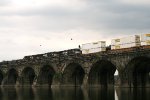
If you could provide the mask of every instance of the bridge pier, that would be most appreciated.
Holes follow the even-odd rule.
[[[132,87],[129,81],[129,78],[127,74],[129,73],[122,71],[120,72],[119,73],[119,87]]]

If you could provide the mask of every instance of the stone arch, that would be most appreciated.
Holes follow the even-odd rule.
[[[7,77],[5,78],[7,78],[4,83],[4,85],[16,85],[16,83],[18,76],[18,71],[17,73],[16,69],[12,68],[8,70],[10,71],[7,72]]]
[[[113,86],[114,84],[114,74],[116,70],[116,68],[110,61],[104,60],[100,60],[98,61],[92,65],[91,69],[88,76],[88,82],[89,86],[102,86],[106,87],[109,86]]]
[[[148,86],[149,88],[150,84],[150,58],[148,57],[140,56],[142,57],[136,57],[131,60],[127,65],[126,70],[128,73],[128,85],[131,87],[146,87]]]
[[[20,81],[22,82],[19,82],[23,85],[32,85],[35,77],[36,75],[34,69],[30,67],[25,67],[22,72],[21,75],[21,80]]]
[[[62,84],[64,85],[71,86],[81,86],[83,82],[83,77],[84,79],[85,72],[81,65],[77,63],[71,63],[67,65],[64,70],[63,73],[62,78],[63,76],[62,80]]]
[[[0,69],[0,85],[1,85],[4,77],[3,74],[3,73]]]
[[[37,80],[37,84],[42,85],[52,86],[51,85],[53,80],[54,74],[55,76],[55,71],[51,65],[44,65],[40,70]]]

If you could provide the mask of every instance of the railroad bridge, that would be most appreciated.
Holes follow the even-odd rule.
[[[0,82],[1,86],[80,86],[95,87],[100,86],[109,87],[116,85],[122,87],[150,87],[150,46],[139,46],[141,47],[136,47],[124,49],[112,50],[108,50],[104,52],[83,55],[79,49],[74,49],[57,52],[53,52],[42,54],[27,56],[26,56],[22,59],[10,61],[4,61],[0,63]],[[115,82],[114,79],[114,74],[117,69],[118,73],[118,77],[119,76]]]

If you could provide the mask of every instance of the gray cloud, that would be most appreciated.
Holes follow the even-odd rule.
[[[124,30],[122,31],[129,30],[134,30],[149,29],[149,25],[150,19],[149,20],[150,12],[149,14],[150,7],[147,5],[134,5],[124,4],[120,2],[109,0],[103,2],[96,0],[92,1],[87,2],[87,6],[82,9],[78,10],[74,10],[66,8],[58,7],[57,8],[53,7],[45,7],[37,9],[31,9],[26,11],[18,12],[15,14],[22,16],[40,16],[40,18],[38,17],[36,21],[37,22],[41,23],[39,27],[42,28],[42,25],[44,30],[47,28],[50,29],[59,30],[64,29],[77,28],[79,27],[85,29],[98,30],[105,29],[109,29]],[[43,26],[42,22],[47,22],[45,26],[45,23]]]
[[[0,7],[3,6],[5,6],[9,4],[10,2],[11,4],[11,0],[0,0]]]
[[[46,52],[54,50],[60,50],[64,49],[77,47],[77,45],[81,43],[88,42],[96,41],[102,39],[106,39],[106,40],[117,37],[122,36],[130,35],[138,33],[145,33],[150,32],[149,25],[150,27],[150,11],[149,13],[150,7],[145,4],[139,4],[135,5],[128,3],[121,2],[118,0],[107,0],[103,1],[97,0],[85,0],[83,6],[82,4],[78,6],[76,5],[67,7],[63,6],[49,6],[48,4],[43,6],[39,6],[35,7],[35,6],[17,8],[14,7],[15,5],[8,7],[8,9],[0,9],[0,38],[2,47],[0,48],[3,52],[0,53],[5,56],[9,52],[8,56],[0,58],[0,59],[9,58],[10,54],[13,58],[17,58],[29,54],[33,54]],[[0,1],[3,6],[1,7],[6,7],[6,5],[11,3]],[[39,46],[39,44],[44,44],[42,50]],[[74,41],[70,42],[70,38],[74,37]],[[16,50],[16,53],[11,52],[10,49]],[[5,46],[6,43],[9,47],[9,48]],[[17,55],[18,51],[20,56]],[[55,45],[51,44],[55,42]],[[67,34],[70,33],[70,35]]]
[[[133,33],[136,30],[149,30],[149,25],[150,19],[149,21],[150,12],[149,14],[150,7],[147,5],[134,5],[124,4],[120,2],[109,0],[101,2],[102,1],[95,0],[93,1],[88,1],[86,7],[84,7],[79,10],[74,10],[66,8],[60,7],[50,7],[48,6],[37,8],[17,10],[8,12],[1,13],[1,15],[6,16],[21,16],[23,21],[24,20],[29,20],[22,23],[22,21],[19,21],[16,26],[24,26],[24,28],[29,27],[34,29],[45,30],[58,31],[58,32],[67,30],[72,29],[76,29],[80,28],[84,29],[97,30],[97,31],[102,30],[107,30],[105,31],[112,30],[116,30],[128,31],[129,29],[129,33],[132,29]],[[9,26],[10,25],[15,26],[16,22],[14,21],[9,21],[9,25],[8,25],[7,21],[3,20],[3,24],[5,27],[5,24]]]

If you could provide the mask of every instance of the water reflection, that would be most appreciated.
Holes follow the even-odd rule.
[[[35,100],[53,100],[53,95],[51,94],[53,94],[51,89],[50,88],[46,88],[46,87],[41,88],[37,87],[39,88],[34,88],[35,92],[34,90],[35,94]]]
[[[117,88],[116,90],[118,98],[118,100],[150,100],[150,88],[134,88],[136,89],[132,88]]]
[[[114,88],[90,88],[89,90],[89,94],[88,97],[89,95],[89,100],[115,100],[114,93]]]
[[[82,91],[81,88],[59,88],[55,89],[51,89],[53,90],[53,98],[54,96],[53,100],[84,100],[84,96]]]
[[[4,88],[0,89],[1,93],[1,97],[2,96],[0,100],[18,100],[17,92],[16,88],[10,87],[12,88]]]
[[[5,88],[0,88],[0,100],[150,100],[150,88],[145,89],[143,88],[134,89],[132,88],[117,88],[115,89],[111,88],[105,89],[107,88],[87,88],[83,89],[79,88],[53,88],[51,89],[46,87],[40,88],[41,87],[32,88],[28,87],[24,88],[18,88],[8,87],[10,88],[3,87]]]
[[[1,89],[0,90],[0,100],[2,100],[3,96],[3,93]]]
[[[34,89],[28,87],[26,88],[16,88],[18,91],[18,95],[17,95],[19,99],[20,100],[35,100],[34,91]],[[11,94],[11,93],[10,92],[10,94]]]

